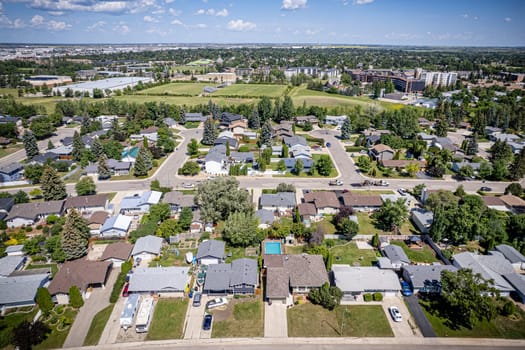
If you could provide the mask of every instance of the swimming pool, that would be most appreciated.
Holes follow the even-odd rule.
[[[265,254],[281,254],[281,243],[279,242],[272,241],[268,241],[266,242],[265,243]]]

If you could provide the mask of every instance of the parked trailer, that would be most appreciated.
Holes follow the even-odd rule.
[[[143,333],[148,332],[149,327],[154,307],[154,299],[149,296],[144,297],[140,305],[136,321],[136,333]]]
[[[135,315],[139,304],[140,296],[137,294],[130,294],[126,302],[120,318],[120,326],[126,330],[132,326]]]

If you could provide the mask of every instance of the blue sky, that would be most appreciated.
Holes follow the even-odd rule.
[[[486,46],[525,46],[525,0],[342,0],[121,0],[0,0],[0,42],[47,43],[267,43],[331,43],[354,44]]]

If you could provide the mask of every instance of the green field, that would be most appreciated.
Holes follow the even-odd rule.
[[[236,96],[259,97],[265,96],[272,97],[282,97],[287,88],[287,85],[275,85],[253,84],[235,84],[219,89],[211,95],[215,96]]]
[[[23,144],[19,143],[20,144],[14,144],[10,145],[5,148],[0,148],[0,158],[4,157],[13,153],[21,149],[23,149]]]
[[[224,106],[256,103],[258,100],[254,98],[219,98],[207,96],[203,97],[195,96],[171,96],[155,95],[151,96],[143,95],[127,95],[123,96],[117,97],[114,99],[137,103],[154,102],[163,102],[168,104],[192,106],[203,104],[207,104],[211,100],[220,106]]]
[[[193,96],[197,96],[202,93],[203,88],[211,85],[206,83],[172,83],[163,85],[140,91],[135,94],[142,95],[164,95],[185,96],[189,95]]]

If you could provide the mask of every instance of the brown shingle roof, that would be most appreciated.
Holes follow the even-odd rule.
[[[85,291],[89,285],[105,283],[107,277],[112,263],[108,261],[101,262],[89,261],[81,259],[65,262],[61,268],[54,277],[48,288],[51,295],[55,295],[60,293],[69,294],[69,288],[74,285],[78,287],[81,291]]]
[[[343,194],[343,202],[345,206],[357,207],[361,206],[372,207],[379,207],[383,204],[380,195],[356,195],[350,192],[348,192]]]
[[[79,196],[67,198],[64,204],[64,209],[66,210],[70,208],[97,207],[105,207],[108,199],[108,195],[104,194],[99,194],[97,195]]]
[[[394,152],[391,147],[388,146],[383,144],[378,144],[372,147],[371,148],[371,149],[374,153],[379,154],[386,151],[393,153],[395,153]]]
[[[61,214],[64,203],[64,200],[54,200],[56,201],[38,202],[18,204],[13,206],[9,214],[5,220],[7,220],[18,217],[23,218],[34,220],[40,215]]]
[[[499,198],[501,197],[491,196],[482,196],[481,198],[486,206],[505,206],[505,203]]]
[[[273,267],[267,269],[267,274],[266,281],[267,279],[266,288],[266,296],[269,298],[286,298],[290,292],[289,281],[289,276],[288,272],[285,268],[279,267]]]
[[[133,246],[132,244],[125,242],[115,242],[117,243],[109,244],[106,248],[103,253],[100,259],[103,261],[112,258],[119,259],[125,261],[127,261],[130,257]]]
[[[500,197],[499,198],[507,205],[511,207],[524,207],[525,205],[525,201],[522,199],[516,196],[510,194],[508,195],[504,195]]]
[[[335,192],[331,191],[320,191],[316,192],[310,192],[305,194],[304,198],[306,203],[313,203],[317,209],[322,208],[331,207],[335,208],[339,208],[340,204]]]
[[[88,221],[88,224],[104,224],[109,215],[107,212],[103,211],[97,211],[92,214]]]
[[[181,207],[190,207],[194,206],[194,195],[186,195],[181,192],[177,191],[172,191],[165,194],[162,200],[163,203],[165,203],[177,205]]]
[[[299,255],[288,255],[284,257],[284,268],[289,272],[290,278],[290,287],[319,287],[328,281],[328,276],[322,256],[318,255],[301,254]]]
[[[300,216],[311,215],[311,216],[315,216],[317,213],[315,205],[312,203],[302,203],[298,204],[298,209]]]

